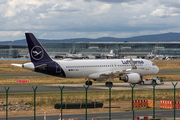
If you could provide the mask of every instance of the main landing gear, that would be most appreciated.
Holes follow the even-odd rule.
[[[85,85],[92,85],[92,80],[91,82],[89,78],[85,83]]]
[[[144,85],[143,76],[140,76],[141,79],[140,84],[140,85]]]
[[[111,82],[107,82],[104,84],[108,87],[109,86],[110,87],[114,84]]]
[[[111,82],[110,81],[113,80],[113,76],[110,76],[109,79],[109,82],[106,82],[105,84],[108,88],[108,86],[111,87],[113,86],[113,83]]]
[[[88,85],[92,85],[92,81],[86,81],[85,84]]]

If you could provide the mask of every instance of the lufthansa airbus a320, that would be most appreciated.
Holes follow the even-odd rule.
[[[131,84],[141,83],[143,76],[151,75],[155,74],[159,72],[159,68],[152,62],[148,60],[142,59],[113,59],[91,60],[74,60],[70,59],[58,60],[54,60],[50,57],[42,46],[36,38],[32,33],[25,33],[26,38],[28,46],[31,62],[23,64],[12,64],[12,65],[20,67],[42,73],[50,75],[62,77],[67,78],[84,78],[89,79],[84,83],[87,85],[92,85],[92,81],[90,80],[99,81],[106,81],[106,87],[107,85],[111,86],[112,84],[111,80],[115,78],[119,78],[119,80],[123,80],[124,82],[133,83]]]

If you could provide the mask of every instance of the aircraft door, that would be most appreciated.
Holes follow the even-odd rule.
[[[114,71],[116,71],[117,66],[118,65],[114,64]]]
[[[56,73],[61,73],[61,66],[60,68],[59,64],[55,63],[56,65]]]
[[[149,64],[147,63],[149,62],[145,62],[146,68],[145,70],[149,70],[150,68]]]
[[[117,65],[115,64],[111,64],[112,70],[112,71],[116,71],[116,69]]]

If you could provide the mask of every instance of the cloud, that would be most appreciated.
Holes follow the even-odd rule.
[[[143,19],[147,18],[147,15],[142,15],[138,16],[133,16],[134,19]]]
[[[103,4],[99,6],[94,10],[93,14],[100,14],[105,13],[109,10],[111,9],[112,5],[110,4]]]
[[[83,1],[89,2],[98,1],[108,3],[122,3],[133,2],[137,1],[136,2],[140,0],[85,0]]]
[[[180,6],[180,1],[176,0],[159,0],[160,3],[168,7],[174,7],[179,8]]]
[[[175,8],[171,7],[160,6],[160,7],[151,13],[152,16],[159,17],[175,17],[180,15],[180,9]]]
[[[38,8],[42,5],[48,2],[45,0],[41,1],[35,0],[8,0],[7,3],[2,4],[1,6],[4,12],[3,17],[12,17],[25,10],[27,10],[31,12],[34,10],[32,9],[36,9]]]
[[[0,40],[5,40],[24,39],[24,31],[34,32],[38,37],[43,38],[52,38],[56,39],[67,38],[87,37],[91,38],[100,37],[106,36],[125,37],[131,36],[139,34],[144,34],[149,33],[146,31],[151,31],[151,33],[157,33],[163,31],[178,31],[180,28],[180,26],[177,21],[179,21],[180,17],[179,1],[172,0],[172,2],[167,0],[51,0],[53,1],[45,0],[0,0],[0,22],[1,20],[0,29]]]
[[[132,5],[139,4],[144,4],[142,3],[149,1],[147,0],[83,0],[86,2],[95,2],[96,1],[106,3],[112,4],[116,4],[127,3]]]
[[[71,2],[65,2],[65,3],[58,5],[60,4],[56,4],[53,6],[52,7],[50,10],[53,11],[63,11],[70,12],[74,12],[79,10],[79,7],[74,4]]]

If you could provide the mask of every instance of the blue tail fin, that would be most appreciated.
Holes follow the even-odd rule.
[[[51,75],[62,77],[66,77],[65,73],[59,64],[51,59],[45,50],[36,38],[32,33],[25,33],[26,38],[28,46],[30,56],[31,60],[31,61],[34,65],[34,68],[36,72],[39,72]]]
[[[36,38],[32,33],[25,33],[26,38],[28,46],[30,56],[31,60],[31,62],[36,63],[38,62],[39,63],[49,62],[53,60],[49,57],[49,56],[45,50]]]

